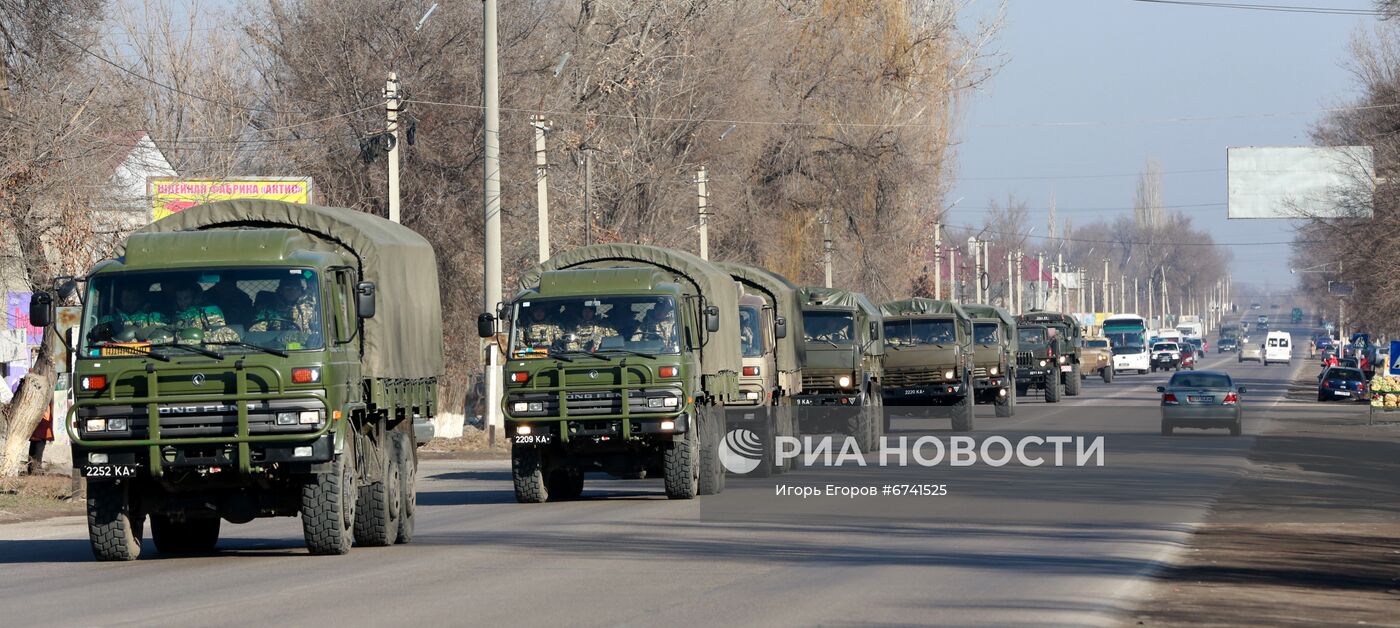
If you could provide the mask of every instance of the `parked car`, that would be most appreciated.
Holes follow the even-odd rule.
[[[1217,343],[1217,352],[1220,353],[1238,351],[1240,344],[1238,339],[1234,338],[1222,338]]]
[[[1263,352],[1264,350],[1262,345],[1253,345],[1247,344],[1242,344],[1237,357],[1237,361],[1242,363],[1247,360],[1258,362],[1262,364],[1263,360]]]
[[[1346,399],[1356,401],[1368,401],[1366,382],[1362,370],[1352,367],[1338,367],[1329,367],[1322,372],[1319,378],[1318,389],[1318,401],[1326,401],[1340,399]]]
[[[1175,370],[1180,369],[1181,365],[1183,350],[1181,345],[1175,342],[1159,342],[1153,345],[1151,352],[1152,356],[1150,367],[1152,371],[1163,370]]]
[[[1242,413],[1239,397],[1245,393],[1245,388],[1235,383],[1229,373],[1222,371],[1194,371],[1175,373],[1166,386],[1160,386],[1156,388],[1161,395],[1161,434],[1170,436],[1175,428],[1192,428],[1196,429],[1227,428],[1233,437],[1242,434]]]

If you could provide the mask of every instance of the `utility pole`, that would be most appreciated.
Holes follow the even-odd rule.
[[[502,298],[502,270],[500,174],[500,113],[497,38],[497,0],[483,0],[483,36],[484,156],[483,164],[484,182],[485,242],[484,253],[484,310],[494,313]],[[488,340],[486,378],[488,442],[494,443],[498,429],[503,428],[503,419],[500,408],[502,369],[498,344],[495,337]]]
[[[973,297],[975,303],[981,303],[981,281],[980,277],[981,263],[981,249],[980,245],[975,236],[968,238],[967,242],[969,253],[971,258],[974,288]]]
[[[832,267],[832,256],[833,250],[832,241],[830,235],[830,220],[828,215],[824,211],[821,221],[823,229],[823,256],[825,283],[824,284],[826,288],[833,288]]]
[[[708,226],[707,189],[708,180],[706,167],[702,166],[698,169],[696,181],[697,187],[697,205],[699,221],[700,253],[701,259],[708,260]]]
[[[934,223],[934,272],[935,276],[934,287],[934,299],[941,300],[942,266],[943,256],[941,236],[941,223]]]
[[[591,202],[593,190],[592,179],[592,150],[585,147],[583,160],[584,174],[584,197],[583,208],[585,216],[585,245],[591,244]]]
[[[399,137],[398,115],[401,102],[400,85],[395,72],[390,72],[384,90],[385,103],[387,120],[387,130],[390,135],[390,147],[388,153],[388,177],[389,195],[388,204],[389,220],[396,223],[400,223],[400,184]]]
[[[950,283],[950,300],[960,303],[962,303],[962,290],[960,290],[957,257],[958,248],[952,246],[949,251],[950,255],[950,276],[952,280]]]
[[[1061,279],[1064,273],[1063,255],[1063,251],[1057,251],[1055,269],[1052,275],[1052,279],[1056,288],[1056,310],[1062,312],[1066,309],[1065,302],[1065,287]]]
[[[540,263],[550,258],[550,242],[548,196],[548,165],[546,149],[546,132],[550,130],[550,124],[543,115],[535,115],[533,121],[535,136],[536,182],[537,202],[538,240],[538,256]]]
[[[1016,297],[1014,313],[1018,315],[1024,313],[1024,285],[1022,269],[1023,256],[1023,251],[1017,249],[1016,254],[1015,273],[1016,271],[1015,292]]]
[[[1044,307],[1043,301],[1048,291],[1048,286],[1044,284],[1044,274],[1043,270],[1044,258],[1044,252],[1038,252],[1035,274],[1035,284],[1036,288],[1031,309],[1040,309]]]
[[[1109,257],[1105,256],[1103,259],[1104,263],[1103,286],[1103,307],[1106,312],[1112,309],[1110,299],[1111,285],[1109,277]]]
[[[1006,258],[1005,260],[1008,280],[1006,286],[1004,301],[1005,308],[1010,312],[1015,312],[1015,306],[1014,302],[1015,292],[1014,270],[1013,263],[1014,256],[1013,252],[1008,249],[1006,253]]]
[[[1133,307],[1133,312],[1136,314],[1141,315],[1142,310],[1140,308],[1140,297],[1139,278],[1135,276],[1134,278]]]

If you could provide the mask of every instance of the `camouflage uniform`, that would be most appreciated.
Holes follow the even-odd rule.
[[[602,324],[595,319],[594,321],[581,323],[573,330],[574,340],[566,343],[565,350],[572,351],[589,350],[596,349],[601,343],[604,338],[618,336],[618,331],[610,326]]]
[[[223,312],[217,305],[196,305],[181,310],[175,314],[175,328],[195,328],[204,332],[203,336],[204,342],[236,342],[240,339],[236,331],[228,327]]]
[[[532,347],[551,347],[563,337],[564,333],[561,327],[553,322],[540,321],[527,324],[523,331],[523,344]]]
[[[264,307],[255,314],[254,323],[249,327],[250,331],[264,332],[269,331],[289,331],[310,333],[319,331],[319,322],[316,316],[316,307],[309,297],[303,297],[294,304],[277,304]]]
[[[101,318],[99,322],[100,325],[108,325],[111,329],[113,339],[125,329],[133,330],[144,329],[166,324],[164,316],[159,312],[151,311],[123,312],[118,310]]]
[[[671,315],[660,319],[650,317],[644,321],[632,338],[633,341],[640,341],[652,338],[662,340],[668,343],[674,342],[675,337],[676,321]]]

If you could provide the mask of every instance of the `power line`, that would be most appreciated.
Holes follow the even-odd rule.
[[[1217,8],[1271,12],[1318,14],[1368,16],[1384,16],[1383,12],[1372,9],[1341,8],[1329,7],[1265,4],[1257,4],[1233,2],[1216,2],[1192,0],[1131,0],[1136,2],[1156,4],[1172,5],[1201,8]]]

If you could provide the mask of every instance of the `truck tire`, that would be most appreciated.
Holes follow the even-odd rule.
[[[1065,387],[1064,394],[1067,396],[1077,396],[1080,394],[1082,385],[1082,380],[1079,376],[1072,372],[1065,378]]]
[[[663,451],[663,473],[666,496],[671,499],[692,499],[698,494],[699,470],[696,442],[699,428],[698,422],[680,438],[672,441],[671,447]],[[519,495],[517,488],[517,500]]]
[[[128,561],[137,559],[140,555],[144,524],[144,516],[135,508],[129,495],[129,481],[99,481],[89,483],[87,490],[87,519],[91,548],[95,559],[99,561]]]
[[[1048,403],[1056,403],[1060,401],[1063,393],[1063,383],[1061,378],[1058,373],[1052,373],[1047,379],[1044,389],[1044,400]]]
[[[348,448],[343,453],[334,456],[328,472],[317,475],[313,481],[302,486],[301,503],[301,514],[305,543],[311,555],[340,555],[348,553],[353,543],[358,491],[354,485],[354,469],[349,461],[353,459],[353,452]]]
[[[796,423],[795,416],[790,405],[780,404],[772,408],[776,417],[780,436],[796,438]],[[780,463],[775,462],[773,474],[782,474],[792,470],[793,458],[786,458]],[[774,444],[774,457],[776,461],[776,440]]]
[[[701,429],[698,433],[702,436],[699,464],[699,495],[715,495],[723,492],[726,482],[726,473],[719,459],[719,447],[725,435],[724,410],[722,406],[709,406],[697,413],[701,418]]]
[[[151,534],[157,550],[163,554],[194,554],[211,552],[217,544],[220,532],[221,520],[216,517],[197,518],[178,520],[168,516],[151,515]]]
[[[549,499],[549,492],[546,482],[543,453],[535,447],[512,447],[512,476],[515,498],[518,503],[543,503]]]
[[[355,545],[378,547],[393,545],[396,541],[399,524],[401,501],[401,480],[398,467],[394,462],[392,439],[386,436],[381,445],[385,450],[382,456],[383,463],[380,479],[358,488],[359,498],[354,528]]]
[[[582,494],[585,481],[583,471],[575,467],[560,466],[554,469],[549,473],[547,485],[548,501],[568,501],[578,499]]]
[[[846,433],[855,439],[858,450],[862,453],[871,453],[874,448],[875,436],[878,428],[874,424],[878,421],[883,423],[883,418],[877,419],[869,410],[873,407],[869,405],[862,405],[852,414],[848,417]]]
[[[414,537],[416,506],[416,446],[412,432],[394,432],[392,442],[394,446],[394,459],[399,468],[400,486],[400,511],[399,524],[396,542],[400,544],[410,543]]]
[[[961,401],[953,406],[953,412],[951,418],[951,427],[953,432],[967,432],[973,429],[975,406],[975,401],[970,394]]]
[[[1104,367],[1101,371],[1101,377],[1104,383],[1109,384],[1113,382],[1115,376],[1115,372],[1113,367],[1109,366],[1110,367]]]
[[[1015,396],[1013,391],[1009,390],[1005,397],[999,395],[995,398],[994,403],[995,414],[999,418],[1006,418],[1014,415],[1014,402]]]
[[[761,433],[761,456],[758,466],[746,476],[763,478],[770,477],[775,471],[775,437],[779,432],[779,427],[777,414],[771,406],[760,407],[764,412],[765,431]],[[728,439],[729,435],[725,429],[722,438]]]

